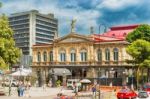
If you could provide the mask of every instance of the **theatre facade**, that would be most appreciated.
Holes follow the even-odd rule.
[[[78,33],[74,32],[72,32],[62,37],[57,38],[52,42],[54,43],[46,44],[39,44],[35,45],[32,47],[33,51],[33,59],[32,68],[38,79],[38,82],[44,81],[44,83],[47,83],[50,79],[54,77],[56,81],[57,80],[65,81],[68,79],[80,79],[87,78],[91,79],[100,78],[121,78],[122,82],[120,83],[128,82],[127,77],[128,77],[133,74],[132,73],[132,64],[128,64],[126,63],[126,59],[131,59],[131,57],[127,54],[126,49],[126,48],[129,44],[125,39],[126,35],[135,29],[138,25],[131,25],[129,26],[125,26],[111,27],[109,31],[105,33],[101,34],[82,35]]]

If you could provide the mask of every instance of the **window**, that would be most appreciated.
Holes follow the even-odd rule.
[[[37,61],[40,62],[41,62],[41,55],[39,51],[37,54]]]
[[[110,50],[107,48],[105,51],[105,59],[106,61],[110,61]]]
[[[61,50],[60,53],[60,60],[61,62],[65,62],[66,60],[66,51],[65,50]]]
[[[118,50],[119,49],[115,48],[113,50],[114,57],[114,61],[118,61]]]
[[[87,61],[87,52],[84,48],[82,51],[81,49],[80,56],[82,62],[83,62]]]
[[[49,58],[51,63],[53,60],[53,51],[50,51]]]
[[[75,49],[71,49],[70,58],[71,62],[75,62],[76,60],[76,56]]]
[[[43,54],[43,61],[46,62],[47,60],[47,54],[46,50]]]
[[[98,49],[97,52],[97,59],[98,61],[102,61],[102,53],[101,49]]]

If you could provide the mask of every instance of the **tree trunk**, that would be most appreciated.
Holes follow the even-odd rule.
[[[144,68],[141,68],[141,79],[140,79],[142,84],[145,82],[144,77]]]
[[[137,81],[137,85],[136,85],[138,89],[139,85],[139,79],[140,67],[138,67],[137,70],[137,75],[136,73]]]
[[[149,71],[150,73],[150,68],[148,66],[147,73],[147,82],[149,82],[149,78],[150,74]]]

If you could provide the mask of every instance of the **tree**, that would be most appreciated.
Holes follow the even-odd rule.
[[[127,35],[126,40],[132,43],[133,42],[138,39],[142,39],[150,42],[150,25],[144,24],[139,26],[135,29],[135,30]]]
[[[142,39],[147,41],[150,42],[150,25],[144,24],[139,26],[135,29],[135,30],[127,35],[126,40],[130,42],[131,43],[139,39]],[[145,68],[145,67],[149,67],[149,63],[148,65],[149,61],[149,59],[144,61],[142,66]],[[147,82],[149,79],[150,74],[149,76],[150,68],[146,68],[147,70]]]
[[[21,55],[21,50],[19,48],[15,47],[15,42],[13,38],[13,32],[11,28],[9,27],[9,23],[7,17],[5,15],[1,15],[0,18],[0,69],[7,69],[5,68],[10,67],[10,69],[12,65],[18,62]]]
[[[137,40],[133,42],[132,43],[132,44],[127,47],[126,50],[128,54],[132,56],[133,60],[130,61],[130,60],[127,62],[131,63],[135,64],[133,65],[137,67],[137,86],[139,82],[139,73],[146,67],[150,67],[150,63],[149,65],[150,61],[150,42],[149,42],[145,40],[139,40],[141,39]]]

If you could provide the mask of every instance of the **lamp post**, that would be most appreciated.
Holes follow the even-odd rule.
[[[64,69],[63,74],[63,87],[65,87],[66,83],[66,74],[65,76],[66,72]]]
[[[131,85],[131,89],[134,89],[133,80],[133,72],[134,74],[133,69],[133,65],[132,67],[132,78]]]
[[[100,24],[99,27],[99,50],[100,48],[100,38],[101,28],[103,25],[104,29],[104,33],[106,30],[106,26],[104,24]],[[99,65],[98,74],[98,82],[99,88],[98,86],[99,94],[99,99],[100,99],[100,78],[99,80],[100,72],[100,67]]]

